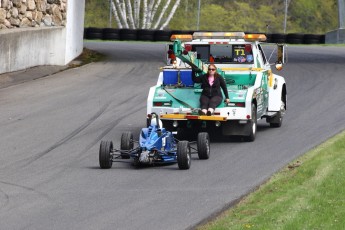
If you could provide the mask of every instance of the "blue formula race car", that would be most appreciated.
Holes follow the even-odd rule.
[[[113,149],[113,141],[101,141],[99,152],[99,164],[102,169],[108,169],[112,167],[112,163],[125,159],[133,159],[133,166],[148,165],[155,165],[173,163],[177,163],[180,170],[181,169],[189,169],[191,165],[191,154],[196,153],[198,154],[199,159],[208,159],[210,155],[210,139],[208,133],[204,132],[198,132],[197,141],[191,142],[183,140],[178,140],[174,137],[173,133],[168,131],[162,127],[162,123],[157,114],[153,113],[152,114],[147,128],[142,128],[138,141],[133,141],[133,134],[130,132],[123,133],[121,137],[121,145],[120,149]]]

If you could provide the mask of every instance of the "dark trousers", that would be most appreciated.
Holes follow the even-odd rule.
[[[200,99],[201,109],[206,109],[210,108],[214,109],[221,103],[222,99],[221,97],[217,96],[210,97],[203,95],[201,95]]]

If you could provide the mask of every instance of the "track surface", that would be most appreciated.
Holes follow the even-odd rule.
[[[136,169],[125,163],[114,163],[110,170],[99,170],[98,153],[100,140],[112,140],[118,147],[122,131],[132,131],[136,138],[141,128],[145,126],[146,100],[149,87],[155,84],[159,70],[163,63],[164,44],[151,43],[89,42],[84,45],[109,55],[109,60],[61,72],[52,76],[0,89],[0,223],[1,229],[85,229],[188,229],[227,207],[233,202],[254,189],[277,171],[297,157],[345,128],[345,76],[345,47],[289,47],[289,64],[279,73],[286,77],[288,94],[288,110],[281,128],[271,128],[264,122],[259,122],[256,142],[250,143],[233,140],[212,142],[210,160],[198,160],[197,155],[193,156],[191,170],[178,170],[177,165]]]

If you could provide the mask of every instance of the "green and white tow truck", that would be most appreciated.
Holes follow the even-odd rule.
[[[192,35],[186,34],[172,35],[171,39],[173,43],[170,46],[177,59],[174,63],[162,67],[156,85],[150,88],[147,103],[147,120],[152,112],[158,114],[166,130],[176,131],[179,136],[191,135],[206,131],[213,135],[219,134],[225,136],[242,136],[247,141],[254,141],[257,129],[257,120],[264,119],[273,127],[280,127],[286,110],[287,102],[287,96],[286,83],[283,77],[273,73],[270,66],[274,64],[279,71],[286,61],[285,45],[278,43],[271,53],[277,53],[277,60],[270,64],[265,55],[262,47],[267,37],[263,34],[246,34],[242,32],[196,32]],[[200,84],[192,82],[192,73],[198,77],[206,73],[210,63],[215,64],[218,72],[226,82],[230,103],[222,102],[216,109],[212,116],[199,115],[200,104],[199,100],[202,90]],[[213,55],[213,60],[209,58]]]

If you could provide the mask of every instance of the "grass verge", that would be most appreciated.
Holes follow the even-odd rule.
[[[93,62],[97,62],[105,59],[105,56],[102,54],[92,50],[85,48],[83,48],[83,52],[69,64],[69,68],[73,68],[88,64],[89,63]]]
[[[289,229],[293,230],[300,229],[345,229],[345,131],[344,131],[307,153],[290,164],[275,175],[266,183],[261,186],[257,191],[249,195],[234,207],[226,211],[212,221],[204,225],[197,228],[198,230],[245,229]]]

